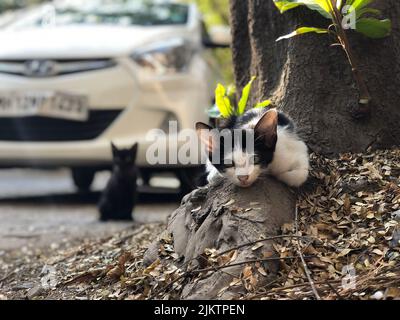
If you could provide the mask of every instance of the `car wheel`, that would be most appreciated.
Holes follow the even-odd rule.
[[[187,194],[194,190],[194,189],[198,188],[207,184],[206,178],[205,175],[205,170],[204,166],[199,166],[201,167],[192,167],[179,169],[177,172],[177,176],[180,182],[180,187],[182,194]]]
[[[74,184],[78,190],[84,192],[89,191],[94,179],[96,172],[97,171],[92,169],[86,168],[76,168],[72,169],[72,176]]]

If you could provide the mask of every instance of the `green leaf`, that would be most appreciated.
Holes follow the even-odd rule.
[[[218,84],[216,89],[215,92],[215,96],[216,104],[221,114],[225,119],[233,114],[233,109],[229,99],[226,95],[226,90],[224,86],[222,84]]]
[[[328,29],[319,28],[313,27],[300,27],[291,33],[284,36],[279,37],[276,41],[280,41],[284,39],[288,39],[293,37],[299,35],[312,32],[320,34],[329,32],[328,31]]]
[[[242,115],[245,111],[248,100],[253,82],[256,78],[254,75],[247,85],[243,88],[242,93],[242,95],[238,104],[237,114],[240,115]]]
[[[283,13],[291,9],[304,5],[308,7],[309,9],[317,11],[323,16],[326,18],[330,19],[332,18],[331,13],[330,7],[327,1],[331,1],[329,0],[273,0],[275,4],[275,6],[279,9],[281,13]]]
[[[365,7],[374,1],[375,0],[354,0],[348,3],[351,7],[348,12],[353,12],[354,10],[357,11]]]
[[[358,19],[365,14],[369,14],[379,16],[381,13],[381,11],[377,9],[369,8],[365,8],[358,10],[356,13],[356,19]]]
[[[265,100],[265,101],[257,103],[254,107],[255,108],[264,108],[270,105],[271,103],[271,101],[269,100]]]
[[[315,4],[319,6],[324,12],[324,13],[329,15],[329,19],[331,16],[331,7],[329,3],[332,0],[317,0],[313,1],[311,0],[309,1],[305,1],[307,6],[311,9],[312,8],[309,6],[314,6]],[[316,8],[317,9],[312,9],[315,10],[320,11],[320,10]],[[310,4],[307,4],[307,2],[310,2]]]
[[[297,7],[303,4],[297,3],[292,3],[289,1],[276,1],[274,0],[275,6],[279,9],[281,13],[283,13],[289,10]]]
[[[374,18],[360,18],[357,22],[356,27],[356,31],[370,38],[374,39],[378,39],[386,37],[391,33],[391,20],[387,19],[381,20]]]

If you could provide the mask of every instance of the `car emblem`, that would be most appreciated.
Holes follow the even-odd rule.
[[[55,61],[49,60],[30,60],[25,63],[25,74],[26,76],[37,77],[46,77],[53,76],[57,74],[57,70],[56,67],[57,65]]]

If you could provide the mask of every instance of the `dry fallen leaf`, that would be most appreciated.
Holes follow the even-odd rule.
[[[244,267],[242,271],[242,274],[244,279],[249,278],[252,274],[252,266],[248,265]]]
[[[231,263],[236,260],[237,256],[238,256],[238,252],[237,250],[233,250],[224,255],[220,256],[219,255],[217,259],[218,265],[225,265],[229,263]]]
[[[234,199],[230,199],[227,203],[223,204],[223,207],[227,207],[235,203],[235,200]]]
[[[260,242],[258,243],[251,248],[252,251],[255,251],[260,248],[264,246],[264,244]]]
[[[388,298],[397,299],[395,300],[400,299],[400,288],[398,287],[389,287],[385,293],[385,296]]]

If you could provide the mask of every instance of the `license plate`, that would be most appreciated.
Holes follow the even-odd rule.
[[[86,96],[59,92],[15,92],[1,93],[0,91],[0,117],[15,117],[40,116],[58,118],[79,121],[87,121],[89,115],[88,100]]]

